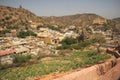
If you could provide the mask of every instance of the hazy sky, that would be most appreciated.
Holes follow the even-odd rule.
[[[67,15],[76,14],[89,13],[93,13],[97,14],[106,18],[113,18],[120,17],[120,0],[0,0],[0,5],[4,5],[18,8],[20,4],[21,6],[22,4],[22,7],[29,10],[39,16],[60,16]]]

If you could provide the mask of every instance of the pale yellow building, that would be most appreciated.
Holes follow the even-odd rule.
[[[107,23],[107,20],[106,19],[98,18],[100,17],[97,18],[93,20],[93,24],[102,24]]]

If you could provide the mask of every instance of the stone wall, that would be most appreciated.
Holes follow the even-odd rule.
[[[119,59],[113,60],[108,61],[104,63],[95,65],[91,67],[86,68],[76,72],[74,72],[68,75],[66,75],[62,77],[55,79],[53,80],[100,80],[98,79],[103,80],[99,78],[104,75],[106,74],[104,73],[106,73],[116,66],[118,64],[120,64],[120,57]],[[114,72],[113,74],[115,74]]]
[[[99,80],[120,80],[120,63],[118,64],[114,67],[108,71],[108,72],[101,76],[100,76]]]

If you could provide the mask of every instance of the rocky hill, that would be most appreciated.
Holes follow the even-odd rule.
[[[0,28],[3,27],[11,28],[12,27],[16,27],[22,29],[31,27],[30,26],[31,22],[34,23],[42,25],[46,23],[45,22],[42,18],[37,16],[31,12],[25,9],[20,6],[19,8],[15,8],[4,6],[0,6]]]
[[[77,26],[82,26],[80,27],[93,24],[94,22],[97,23],[102,22],[100,21],[105,22],[105,18],[102,17],[95,14],[90,14],[84,13],[86,14],[82,14],[70,15],[66,16],[54,17],[56,16],[48,17],[42,17],[44,18],[46,22],[48,22],[53,25],[59,25],[57,26],[67,27],[72,25]]]
[[[113,31],[117,34],[120,35],[120,18],[117,18],[113,19],[113,20],[115,24],[115,27],[113,27]]]
[[[115,18],[112,20],[119,21],[120,21],[120,18]]]
[[[14,8],[6,6],[0,6],[0,30],[1,30],[5,28],[9,29],[10,28],[14,29],[12,28],[14,28],[22,30],[27,29],[31,29],[33,27],[40,25],[46,26],[47,25],[56,25],[60,27],[65,28],[71,26],[82,27],[95,24],[100,24],[100,25],[108,22],[108,20],[98,15],[90,13],[78,14],[73,15],[61,16],[57,17],[53,16],[49,17],[39,17],[37,16],[33,13],[28,10],[25,9],[20,6],[19,8]],[[115,22],[117,21],[115,20],[114,20]],[[119,23],[118,20],[117,23]]]

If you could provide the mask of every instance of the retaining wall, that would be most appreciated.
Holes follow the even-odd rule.
[[[102,76],[114,67],[118,64],[120,64],[120,58],[119,58],[115,60],[111,60],[104,63],[95,65],[91,67],[86,68],[79,71],[75,72],[72,73],[59,78],[53,80],[100,80],[101,75]],[[115,74],[114,72],[113,74]],[[119,77],[118,75],[117,77]]]

